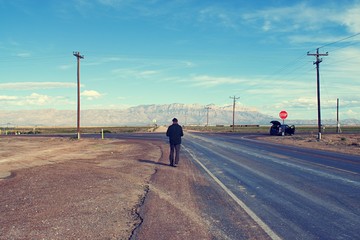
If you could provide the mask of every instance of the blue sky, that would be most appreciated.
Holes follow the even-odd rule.
[[[0,102],[2,110],[43,109],[76,109],[76,60],[72,51],[78,51],[85,57],[81,61],[81,109],[123,108],[145,104],[189,103],[227,105],[232,103],[230,96],[240,97],[237,103],[238,108],[255,109],[261,113],[277,116],[282,109],[289,113],[288,119],[317,119],[315,56],[307,56],[307,52],[315,53],[317,47],[321,53],[328,52],[320,66],[322,118],[336,118],[336,99],[340,98],[340,118],[360,118],[360,29],[360,1],[348,0],[293,1],[283,0],[226,1],[164,0],[39,0],[35,1],[21,0],[0,0]]]

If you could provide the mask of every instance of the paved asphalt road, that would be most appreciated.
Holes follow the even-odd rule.
[[[223,202],[232,201],[246,209],[253,217],[273,239],[360,239],[360,156],[356,155],[337,154],[337,153],[272,144],[254,140],[245,135],[231,134],[186,133],[183,142],[182,152],[198,166],[205,174],[212,176],[211,180],[217,188],[221,187],[227,191],[221,190],[223,194],[217,196],[224,198]],[[213,209],[216,214],[225,213],[218,222],[221,228],[228,232],[228,236],[236,236],[236,228],[231,228],[232,221],[228,216],[229,210]],[[118,138],[164,139],[165,142],[167,138],[163,134],[136,134],[111,136]],[[206,194],[206,191],[199,191],[199,194]]]
[[[199,166],[203,165],[232,194],[249,208],[274,234],[274,238],[279,237],[285,239],[359,239],[360,223],[360,156],[340,154],[294,147],[270,144],[250,139],[243,135],[227,134],[208,134],[192,133],[185,136],[183,144],[185,150],[194,161],[200,162]]]

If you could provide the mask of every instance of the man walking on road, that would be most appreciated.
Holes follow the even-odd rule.
[[[182,127],[178,124],[178,120],[175,118],[172,120],[173,124],[168,127],[166,134],[169,138],[170,144],[170,156],[169,154],[170,166],[171,166],[175,167],[179,162],[179,155],[181,143],[181,137],[183,136],[183,132]],[[174,151],[175,153],[175,160],[174,157]]]

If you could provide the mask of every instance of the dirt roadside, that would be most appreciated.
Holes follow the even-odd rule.
[[[226,239],[226,235],[219,229],[214,228],[213,221],[218,223],[218,219],[207,218],[201,211],[201,201],[196,193],[196,189],[208,187],[208,181],[196,168],[192,162],[183,157],[178,168],[167,166],[168,147],[165,142],[155,141],[151,143],[137,140],[81,139],[80,141],[64,138],[51,138],[7,137],[0,139],[0,213],[0,239],[158,239]],[[240,216],[233,216],[243,239],[267,239],[267,237],[245,213]],[[218,201],[219,195],[210,192],[205,201],[217,203],[221,209],[223,203]]]
[[[222,239],[253,239],[266,240],[271,238],[247,215],[244,210],[229,198],[223,198],[228,195],[223,191],[214,189],[213,184],[218,185],[210,182],[206,175],[199,170],[191,160],[187,159],[183,149],[181,153],[181,159],[178,167],[174,168],[168,166],[168,157],[169,151],[168,146],[162,145],[163,155],[158,164],[157,171],[150,180],[149,191],[139,213],[143,217],[143,221],[137,229],[131,239],[182,240],[187,239],[191,240]],[[228,230],[235,231],[236,238],[230,238]]]
[[[197,205],[196,197],[192,189],[193,181],[199,178],[195,173],[193,166],[189,166],[190,163],[182,157],[178,167],[170,167],[168,164],[168,145],[162,145],[163,157],[157,162],[153,164],[157,165],[156,174],[153,175],[150,182],[149,190],[144,203],[139,212],[143,219],[143,221],[131,239],[155,239],[159,240],[164,239],[211,239],[205,221],[201,218],[201,214]]]
[[[208,189],[208,182],[191,161],[183,157],[178,168],[173,168],[167,165],[168,148],[167,143],[158,141],[148,142],[136,140],[92,139],[73,140],[69,138],[19,137],[1,137],[0,142],[0,239],[206,239],[226,239],[226,235],[214,227],[216,219],[209,218],[202,212],[204,199],[199,199],[196,193],[198,189]],[[317,141],[315,136],[296,135],[289,137],[261,137],[262,140],[281,144],[288,144],[356,154],[360,154],[359,147],[360,137],[356,135],[345,135],[323,136],[323,141]],[[266,235],[249,218],[245,213],[240,218],[229,213],[229,217],[236,218],[236,227],[241,233],[241,239],[267,239]],[[222,202],[218,203],[219,196],[210,192],[206,200],[211,205],[217,203],[222,210]]]
[[[72,140],[68,138],[41,138],[7,137],[0,139],[0,185],[1,192],[0,197],[0,239],[128,239],[135,227],[139,224],[140,220],[136,212],[139,204],[147,192],[149,179],[155,171],[155,166],[147,161],[157,161],[161,156],[161,151],[159,147],[151,143],[130,141],[90,139]]]
[[[278,144],[290,145],[308,148],[325,150],[328,151],[359,155],[360,155],[360,134],[323,134],[321,140],[317,140],[317,134],[296,134],[291,136],[268,136],[256,137],[256,139]]]

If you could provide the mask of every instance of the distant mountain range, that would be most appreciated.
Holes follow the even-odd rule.
[[[156,124],[159,125],[168,125],[174,117],[178,118],[180,124],[185,125],[206,125],[208,120],[208,125],[231,125],[233,117],[233,105],[223,106],[217,106],[213,104],[205,106],[198,104],[183,104],[173,103],[175,104],[153,105],[141,105],[122,110],[118,109],[105,109],[81,110],[81,126],[140,126]],[[66,110],[44,109],[42,110],[4,111],[0,111],[0,122],[2,127],[7,125],[12,126],[76,126],[77,117],[76,110]],[[237,107],[235,113],[235,124],[240,125],[252,124],[263,125],[270,125],[270,121],[275,120],[279,120],[277,117],[266,115],[251,109]],[[312,125],[316,125],[318,120],[292,120],[290,124]],[[360,125],[360,121],[356,119],[347,119],[342,121],[342,125]],[[333,120],[327,120],[325,119],[321,121],[325,125],[333,125],[337,123]],[[204,107],[210,107],[209,111]]]

